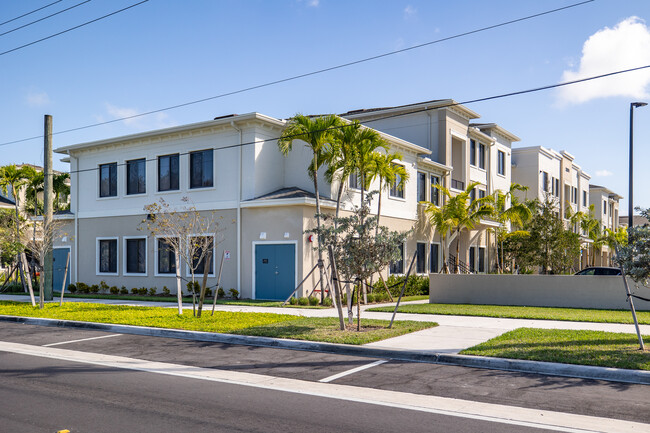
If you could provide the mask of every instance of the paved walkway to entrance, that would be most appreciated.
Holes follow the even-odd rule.
[[[436,321],[440,326],[369,344],[367,346],[380,348],[422,351],[437,353],[456,353],[509,331],[523,327],[549,329],[593,330],[626,333],[635,333],[634,325],[630,324],[622,324],[519,319],[491,318],[486,317],[415,314],[398,313],[395,320]],[[312,309],[225,305],[221,304],[216,306],[216,310],[223,311],[259,312],[296,315],[308,317],[337,317],[337,309]],[[85,302],[121,305],[154,306],[176,308],[176,303],[101,299],[86,299],[74,298],[73,302]],[[362,306],[362,318],[389,320],[392,313],[364,311],[368,308],[380,306],[377,304],[366,307]],[[0,295],[0,300],[8,300],[29,302],[29,297],[20,295]],[[650,325],[641,325],[641,334],[650,335]],[[192,304],[184,304],[184,309],[192,309]],[[412,301],[407,303],[425,303],[429,301]],[[212,308],[211,304],[203,307],[208,310]],[[395,304],[380,304],[386,306]]]

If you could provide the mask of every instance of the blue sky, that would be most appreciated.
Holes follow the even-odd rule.
[[[568,0],[467,0],[443,1],[313,0],[186,0],[152,0],[125,12],[0,57],[0,144],[42,134],[44,113],[53,115],[55,132],[208,97],[336,65],[576,3]],[[298,113],[341,113],[352,109],[398,105],[445,98],[463,101],[556,83],[567,80],[650,64],[650,0],[598,0],[564,11],[326,73],[127,121],[54,136],[55,147],[169,126],[202,121],[222,115],[257,111],[281,119]],[[540,145],[572,153],[595,184],[604,185],[626,197],[630,101],[650,100],[650,70],[646,70],[561,90],[554,90],[467,105],[482,116],[480,121],[496,122],[523,139],[514,147]],[[93,0],[70,11],[0,37],[0,53],[131,5],[138,0]],[[635,110],[635,204],[650,208],[650,171],[650,106]],[[42,165],[42,139],[0,146],[0,165],[25,162]],[[54,0],[0,1],[0,23],[45,5]],[[64,0],[37,13],[0,26],[1,33],[76,4],[83,0]],[[620,214],[626,214],[627,202],[623,200]],[[58,170],[68,166],[56,161]]]

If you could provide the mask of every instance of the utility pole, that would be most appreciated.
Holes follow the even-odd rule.
[[[52,115],[45,115],[44,124],[44,205],[43,228],[43,240],[46,244],[45,249],[45,256],[43,274],[43,291],[41,298],[49,301],[53,299],[53,263],[52,232],[51,227],[53,219],[53,171],[52,162],[53,158],[52,137]]]

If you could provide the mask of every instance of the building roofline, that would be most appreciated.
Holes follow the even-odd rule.
[[[356,119],[364,117],[370,117],[382,114],[389,114],[406,113],[420,111],[426,111],[430,109],[435,109],[454,108],[459,110],[471,119],[481,118],[479,114],[452,99],[440,99],[438,100],[434,100],[398,106],[363,109],[352,110],[341,114],[338,116],[350,119]]]
[[[122,136],[60,147],[54,150],[55,153],[68,154],[72,151],[99,147],[159,136],[168,134],[172,134],[217,126],[228,125],[232,122],[236,123],[245,121],[256,120],[273,124],[274,126],[285,127],[286,121],[278,119],[255,112],[246,114],[234,116],[230,115],[217,118],[213,120],[188,124]]]
[[[519,137],[495,123],[470,123],[470,127],[472,126],[477,127],[480,129],[490,129],[495,131],[507,139],[512,142],[517,142],[522,140]]]

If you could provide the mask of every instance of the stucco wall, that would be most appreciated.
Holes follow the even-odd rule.
[[[538,275],[466,275],[430,274],[430,303],[508,305],[584,308],[629,309],[621,276],[560,276]],[[637,310],[650,310],[650,302],[634,300]]]

